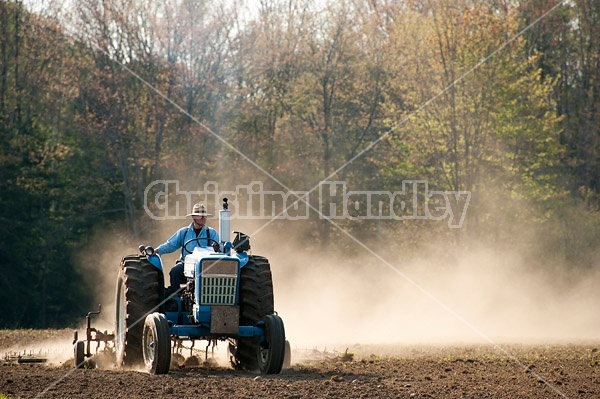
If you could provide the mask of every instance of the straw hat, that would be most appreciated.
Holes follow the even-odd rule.
[[[185,216],[204,216],[208,217],[213,215],[207,213],[205,205],[202,203],[198,203],[194,205],[191,213]]]

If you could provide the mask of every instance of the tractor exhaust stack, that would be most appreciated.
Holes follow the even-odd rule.
[[[222,246],[225,242],[226,243],[231,241],[230,233],[231,235],[230,226],[230,213],[228,201],[228,198],[223,198],[223,206],[219,213],[219,235]]]

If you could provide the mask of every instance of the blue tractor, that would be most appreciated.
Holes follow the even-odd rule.
[[[113,345],[118,367],[136,367],[143,364],[151,374],[164,374],[169,372],[172,354],[177,342],[184,340],[205,340],[214,344],[218,341],[227,341],[231,364],[236,368],[270,374],[280,373],[285,363],[289,363],[289,344],[286,340],[283,320],[275,313],[272,278],[269,261],[264,257],[247,254],[250,249],[249,237],[240,232],[234,232],[235,238],[231,243],[229,226],[230,216],[227,199],[223,199],[223,208],[219,213],[220,252],[216,252],[212,245],[203,248],[192,244],[195,239],[187,242],[183,249],[194,248],[185,256],[184,272],[187,282],[176,294],[166,295],[162,258],[149,246],[139,246],[140,253],[123,257],[120,265],[116,289],[116,326],[114,334],[101,333],[90,326],[89,318],[94,312],[88,313],[87,347],[75,337],[75,365],[80,368],[86,356],[91,356],[89,346],[91,341],[110,341]]]

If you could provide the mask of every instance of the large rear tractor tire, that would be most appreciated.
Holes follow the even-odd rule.
[[[240,309],[240,325],[257,325],[257,323],[265,319],[265,317],[274,313],[274,302],[272,278],[269,261],[266,258],[258,256],[250,256],[247,264],[241,269],[240,284],[240,295],[239,299]],[[239,368],[251,371],[260,371],[259,359],[260,347],[260,343],[257,337],[245,337],[237,339],[236,348],[231,348],[234,358],[234,365]]]
[[[264,321],[265,337],[264,342],[260,344],[258,354],[258,361],[261,373],[268,374],[277,374],[281,372],[285,357],[286,348],[285,331],[283,321],[278,315],[273,314],[266,316]]]
[[[160,303],[162,284],[162,276],[160,271],[149,263],[146,257],[141,255],[133,255],[122,258],[116,288],[116,324],[115,333],[116,361],[117,367],[135,367],[143,364],[143,351],[142,340],[145,320],[147,315],[157,310]]]
[[[171,356],[170,335],[168,322],[164,315],[158,312],[154,312],[146,317],[144,327],[142,343],[143,347],[143,356],[147,371],[152,374],[167,374],[170,368]]]

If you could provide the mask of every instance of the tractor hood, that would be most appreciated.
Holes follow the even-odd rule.
[[[216,253],[212,247],[196,247],[192,252],[185,257],[184,266],[184,275],[189,278],[194,278],[197,270],[199,270],[200,262],[206,260],[217,265],[221,262],[224,263],[230,263],[233,261],[239,264],[240,268],[246,265],[248,261],[248,253],[236,253],[232,255],[228,255],[224,253],[217,252]]]

